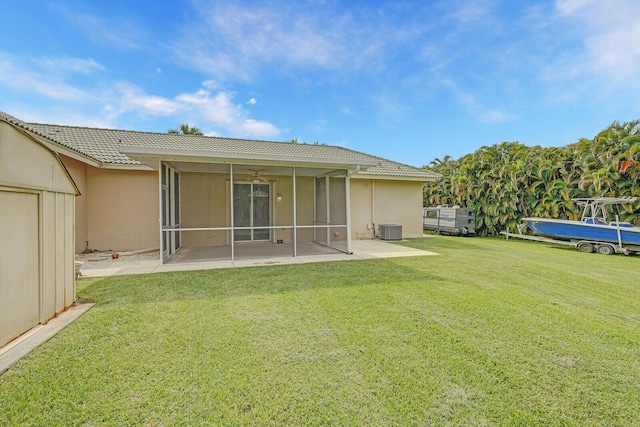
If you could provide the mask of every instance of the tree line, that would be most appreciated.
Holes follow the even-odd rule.
[[[529,216],[578,219],[579,209],[571,199],[587,197],[640,197],[639,177],[640,165],[640,120],[622,123],[615,122],[591,139],[582,138],[576,143],[561,147],[526,146],[518,142],[506,142],[482,148],[457,160],[447,156],[422,167],[443,175],[442,181],[424,187],[424,206],[436,206],[444,204],[455,204],[468,207],[476,213],[476,231],[482,235],[496,235],[505,230],[515,231],[522,218]],[[623,209],[619,212],[620,220],[637,224],[640,220],[640,201],[633,204],[623,205]]]

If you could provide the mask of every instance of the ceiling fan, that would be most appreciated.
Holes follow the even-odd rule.
[[[248,169],[252,172],[249,179],[251,181],[254,183],[266,182],[270,182],[272,181],[268,179],[261,176],[260,172],[264,171],[261,169]]]

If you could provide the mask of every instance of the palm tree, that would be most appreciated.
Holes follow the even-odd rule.
[[[203,135],[203,133],[196,127],[190,127],[188,123],[185,123],[181,124],[179,129],[169,129],[168,132],[170,134],[194,135]]]

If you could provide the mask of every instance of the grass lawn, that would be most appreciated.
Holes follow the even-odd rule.
[[[434,251],[440,256],[261,267],[117,277],[78,284],[78,297],[98,304],[84,316],[0,377],[0,425],[7,425],[431,425],[638,425],[640,414],[640,257],[604,256],[531,242],[437,236],[409,241],[407,245]]]

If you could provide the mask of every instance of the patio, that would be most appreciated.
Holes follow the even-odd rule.
[[[360,260],[365,259],[436,255],[435,253],[403,246],[379,240],[353,240],[352,245],[352,255],[319,244],[307,243],[300,245],[298,256],[292,258],[289,245],[258,244],[246,245],[237,245],[236,250],[236,257],[233,261],[228,258],[228,248],[220,247],[207,247],[183,248],[176,253],[169,262],[161,264],[160,259],[128,259],[124,257],[106,260],[85,262],[80,268],[80,276],[84,278],[104,277],[129,274],[142,274],[175,271],[200,270],[210,269],[318,262]]]

